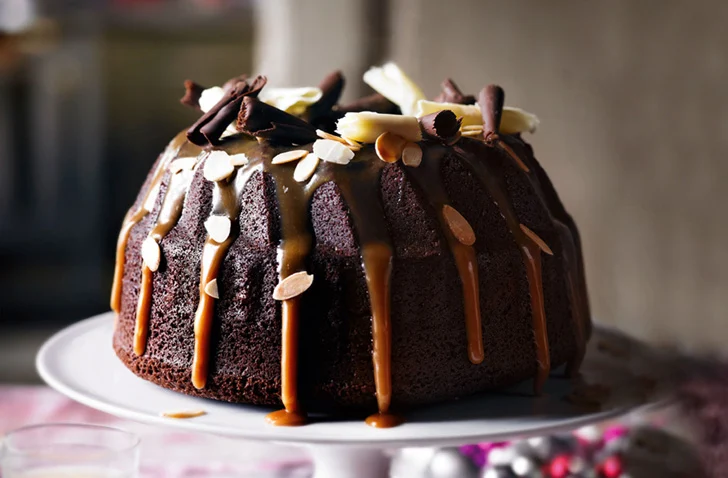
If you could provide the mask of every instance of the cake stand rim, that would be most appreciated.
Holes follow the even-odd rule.
[[[643,408],[654,407],[654,403],[647,402],[637,406],[623,406],[567,419],[557,420],[548,425],[530,426],[521,430],[498,433],[481,432],[431,436],[423,435],[421,426],[416,436],[392,435],[392,431],[405,428],[408,424],[392,429],[374,429],[365,437],[353,437],[340,433],[351,427],[367,427],[358,421],[334,422],[340,425],[335,435],[327,434],[307,433],[307,430],[314,430],[317,424],[300,427],[275,427],[265,424],[258,430],[215,425],[194,419],[172,419],[123,407],[109,401],[108,397],[88,393],[63,380],[53,368],[51,359],[59,346],[68,347],[72,341],[82,338],[84,333],[111,326],[114,312],[106,312],[79,321],[61,329],[44,342],[36,356],[36,368],[43,381],[56,391],[84,405],[121,418],[148,424],[167,426],[194,432],[202,432],[237,438],[303,445],[347,446],[382,448],[408,446],[452,446],[483,441],[498,441],[527,436],[557,433],[608,420]],[[211,407],[236,405],[188,396],[150,383],[132,373],[115,357],[110,342],[97,346],[106,347],[128,374],[136,379],[139,386],[149,386],[182,400],[194,401],[199,409],[199,403],[208,403]],[[263,408],[256,408],[254,412],[262,420]],[[241,413],[252,413],[243,405],[238,405]],[[595,329],[609,330],[612,328],[594,324]],[[441,421],[427,423],[431,427],[437,427]]]

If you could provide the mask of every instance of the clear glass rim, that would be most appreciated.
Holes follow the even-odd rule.
[[[0,451],[9,452],[13,454],[24,455],[33,455],[34,451],[20,449],[12,445],[13,438],[18,437],[24,433],[30,432],[42,429],[55,429],[59,430],[65,428],[69,429],[95,431],[100,432],[110,432],[128,438],[129,443],[121,446],[109,447],[108,453],[123,453],[133,450],[138,447],[141,441],[140,437],[136,434],[116,427],[105,425],[77,423],[52,422],[48,423],[29,425],[14,429],[6,433],[0,441]]]

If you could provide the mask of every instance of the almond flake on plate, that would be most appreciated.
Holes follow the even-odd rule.
[[[228,239],[231,229],[231,222],[228,217],[219,215],[212,215],[205,221],[204,226],[211,238],[218,243],[222,243]]]
[[[519,224],[521,229],[543,252],[549,255],[553,255],[553,252],[549,246],[534,232],[523,224]]]
[[[381,160],[389,163],[393,163],[399,160],[402,156],[404,148],[407,144],[407,140],[396,134],[385,132],[378,137],[375,143],[375,150],[377,155]]]
[[[354,153],[351,149],[340,142],[326,139],[319,139],[314,142],[313,149],[313,153],[322,160],[333,163],[345,165],[349,163],[354,157]]]
[[[310,153],[299,161],[294,170],[293,177],[295,181],[300,182],[305,182],[313,175],[317,168],[320,161],[318,157],[314,153]]]
[[[175,411],[165,411],[160,413],[160,416],[169,418],[180,419],[187,419],[202,416],[207,414],[204,410],[177,410]]]
[[[454,208],[448,205],[444,205],[442,209],[442,213],[451,231],[457,240],[461,243],[468,246],[473,245],[476,239],[473,229],[465,218]]]
[[[305,150],[292,150],[285,152],[281,153],[272,158],[271,164],[282,164],[297,160],[309,153]]]
[[[298,296],[307,290],[313,282],[314,276],[305,271],[301,271],[288,276],[275,287],[273,294],[273,298],[276,300],[287,300]]]
[[[203,174],[206,179],[214,182],[221,181],[227,178],[233,173],[234,169],[230,156],[224,151],[216,150],[210,152],[206,159],[203,171]]]
[[[417,143],[409,142],[411,143],[407,143],[402,152],[402,159],[403,163],[407,166],[414,167],[418,167],[421,163],[423,155],[422,149],[420,147]]]
[[[158,243],[153,237],[147,237],[142,244],[141,253],[144,263],[152,272],[157,271],[160,264],[161,256],[161,251]]]
[[[197,162],[197,157],[184,157],[182,158],[178,158],[171,162],[168,168],[173,175],[181,171],[186,170],[192,170]]]
[[[217,279],[213,279],[207,283],[204,288],[204,291],[207,295],[216,299],[219,299],[219,292]]]

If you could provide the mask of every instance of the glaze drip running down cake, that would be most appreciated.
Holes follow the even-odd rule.
[[[369,414],[367,424],[385,428],[402,422],[397,411],[512,385],[531,378],[537,394],[553,369],[566,363],[567,372],[577,372],[591,328],[578,229],[521,134],[534,132],[539,120],[521,109],[505,107],[503,89],[492,84],[476,96],[463,94],[452,80],[445,80],[441,94],[431,101],[394,63],[368,70],[363,79],[377,92],[347,105],[338,103],[345,81],[338,71],[327,76],[317,88],[268,88],[266,77],[236,77],[219,87],[206,88],[187,80],[182,103],[200,110],[201,116],[188,130],[176,136],[157,160],[124,221],[118,241],[111,305],[116,314],[113,346],[118,356],[136,375],[178,392],[225,401],[279,407],[267,420],[278,425],[299,425],[307,422],[307,412]]]

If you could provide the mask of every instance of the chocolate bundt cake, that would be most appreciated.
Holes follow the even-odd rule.
[[[553,368],[565,364],[572,372],[578,369],[591,328],[578,231],[521,133],[534,131],[537,119],[520,109],[503,107],[503,90],[491,84],[477,98],[463,94],[451,80],[444,82],[442,94],[431,102],[393,63],[368,71],[363,79],[378,92],[348,105],[337,104],[345,81],[339,72],[329,75],[318,88],[265,89],[266,78],[233,78],[222,87],[204,88],[188,80],[182,102],[203,112],[198,121],[174,139],[157,160],[124,222],[119,236],[111,306],[117,315],[113,345],[118,356],[136,375],[181,393],[234,402],[285,407],[268,416],[273,424],[304,424],[307,411],[379,410],[366,421],[375,426],[393,426],[400,420],[390,411],[452,399],[533,379],[537,392]]]

